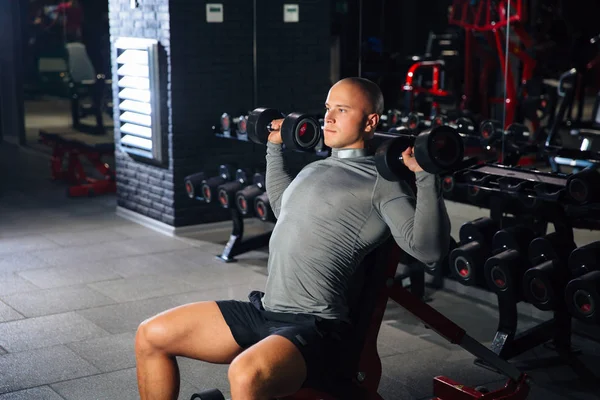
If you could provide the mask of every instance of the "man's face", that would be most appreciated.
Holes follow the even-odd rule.
[[[378,120],[377,114],[369,112],[372,108],[366,96],[359,87],[347,82],[338,82],[329,91],[326,102],[326,113],[324,119],[325,124],[324,129],[324,144],[332,148],[363,148],[364,144],[365,138],[373,133]]]

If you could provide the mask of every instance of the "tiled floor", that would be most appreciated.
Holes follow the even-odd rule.
[[[218,229],[188,238],[171,238],[116,216],[114,197],[66,199],[64,186],[48,181],[47,159],[32,151],[0,145],[0,400],[34,399],[69,400],[105,399],[124,400],[137,398],[133,341],[136,328],[142,320],[160,311],[188,302],[208,299],[245,298],[250,290],[263,288],[266,278],[266,252],[254,251],[241,256],[239,263],[223,264],[213,256],[221,251],[228,236],[227,229]],[[384,364],[380,392],[385,399],[425,399],[431,396],[433,376],[445,375],[464,384],[498,386],[503,382],[502,376],[474,365],[470,354],[440,338],[404,310],[390,302],[377,344]],[[539,368],[526,370],[534,377],[530,399],[599,399],[600,388],[585,388],[570,368],[545,361],[553,353],[540,346],[518,358],[518,366],[526,366],[526,361],[537,361]],[[486,302],[445,290],[432,293],[432,305],[465,328],[475,338],[488,344],[496,333],[497,313],[493,303]],[[181,358],[181,399],[189,399],[193,392],[217,386],[228,393],[227,368]],[[584,351],[581,357],[600,377],[600,345],[575,336],[573,341]],[[455,233],[462,223],[486,212],[465,206],[449,203]],[[538,324],[540,314],[523,305],[519,324],[522,329]],[[581,245],[598,237],[597,232],[578,232],[578,240]]]

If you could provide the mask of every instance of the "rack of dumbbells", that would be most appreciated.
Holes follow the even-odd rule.
[[[230,237],[223,251],[218,258],[226,262],[235,262],[235,256],[267,246],[271,235],[270,231],[248,238],[244,238],[244,218],[255,217],[264,222],[274,222],[275,218],[269,204],[265,187],[265,172],[260,172],[252,174],[249,170],[228,165],[219,165],[217,175],[209,176],[201,172],[185,177],[184,183],[187,194],[190,198],[230,210],[233,227]]]
[[[534,347],[548,343],[585,378],[594,379],[573,357],[571,346],[571,329],[572,317],[591,324],[600,324],[600,241],[580,247],[575,245],[573,228],[600,230],[600,174],[597,169],[590,168],[571,174],[545,172],[498,164],[483,163],[451,174],[453,188],[469,193],[471,203],[490,210],[490,217],[480,218],[464,224],[460,229],[458,247],[450,252],[448,276],[465,285],[479,287],[497,294],[499,313],[499,323],[491,348],[504,359],[511,359]],[[553,312],[553,318],[517,335],[517,305],[521,302],[526,302],[541,310]],[[553,225],[553,232],[547,233],[548,224]],[[600,162],[600,155],[596,154],[594,158]]]

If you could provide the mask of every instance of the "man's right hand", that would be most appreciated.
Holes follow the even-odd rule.
[[[271,128],[272,130],[268,137],[268,141],[274,144],[282,144],[283,142],[281,135],[280,129],[284,119],[276,119],[271,122]]]

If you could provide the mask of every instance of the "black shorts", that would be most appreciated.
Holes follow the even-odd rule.
[[[326,372],[330,372],[335,366],[344,339],[349,332],[350,325],[344,322],[336,320],[328,320],[307,314],[299,314],[277,313],[264,310],[261,300],[265,293],[254,291],[249,294],[249,301],[226,300],[217,302],[223,316],[239,346],[246,349],[270,335],[277,335],[287,338],[298,348],[305,360],[307,371],[307,378],[305,383],[317,384],[321,383]]]

